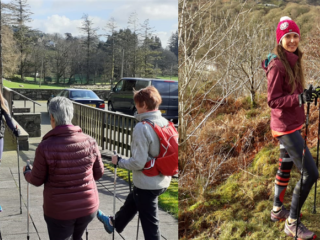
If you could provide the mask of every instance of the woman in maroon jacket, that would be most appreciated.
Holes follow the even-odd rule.
[[[43,207],[44,211],[44,216],[47,226],[50,239],[58,240],[67,239],[80,240],[88,224],[96,215],[99,205],[99,200],[98,193],[95,181],[99,179],[103,175],[104,169],[97,143],[93,138],[85,134],[81,131],[80,127],[72,125],[71,121],[73,117],[73,105],[71,101],[64,97],[55,97],[50,101],[49,108],[52,130],[46,134],[36,150],[33,168],[29,171],[24,169],[25,179],[30,183],[36,186],[44,185],[44,189],[43,193],[44,199]]]
[[[280,152],[279,167],[276,175],[275,186],[275,194],[273,208],[271,212],[271,221],[286,220],[284,230],[287,235],[293,237],[296,235],[296,228],[298,223],[298,238],[303,239],[313,239],[316,235],[307,229],[298,219],[297,212],[297,208],[301,209],[313,185],[319,176],[315,163],[307,147],[305,154],[305,160],[303,168],[303,174],[302,189],[300,189],[300,181],[297,183],[293,193],[290,212],[283,206],[284,195],[290,178],[290,172],[294,163],[300,171],[302,167],[302,157],[304,141],[301,135],[301,129],[305,121],[304,103],[313,101],[314,96],[312,91],[304,91],[305,85],[305,81],[302,68],[302,53],[298,47],[300,39],[300,31],[295,22],[288,17],[281,18],[277,28],[277,45],[274,51],[276,54],[269,54],[268,58],[262,63],[268,79],[268,104],[271,109],[271,128],[273,136],[277,138],[280,142]],[[298,205],[299,193],[301,197]]]

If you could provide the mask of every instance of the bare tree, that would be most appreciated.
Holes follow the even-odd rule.
[[[306,44],[304,46],[305,65],[305,69],[306,79],[312,80],[316,82],[312,83],[315,84],[320,85],[320,64],[319,60],[320,56],[320,27],[318,26],[317,26],[313,33],[314,34],[309,35],[306,40]]]
[[[240,9],[239,13],[234,16],[227,11],[215,11],[215,2],[198,0],[193,1],[183,0],[179,0],[179,94],[179,149],[184,149],[186,141],[196,134],[197,131],[227,98],[231,94],[238,89],[241,88],[243,83],[238,79],[231,79],[228,75],[233,63],[231,59],[218,69],[220,71],[215,71],[218,59],[239,42],[236,31],[240,25],[244,23],[246,11]],[[198,118],[203,105],[207,100],[213,103],[211,109],[203,114],[202,119],[196,122],[194,120]],[[217,97],[213,100],[207,98],[214,92]]]
[[[20,54],[19,55],[19,50],[16,45],[16,43],[14,39],[12,30],[7,26],[2,26],[1,30],[2,34],[1,41],[2,49],[3,69],[3,76],[8,77],[10,77],[14,75],[18,69],[19,58]]]
[[[23,54],[28,52],[30,48],[31,38],[29,35],[31,28],[25,24],[31,21],[30,15],[31,17],[32,13],[29,9],[30,7],[27,2],[27,0],[13,0],[11,3],[11,8],[13,11],[11,21],[11,23],[16,24],[17,24],[17,30],[19,30],[15,33],[15,37],[20,49],[20,72],[21,78],[24,82],[24,73],[26,66],[27,68],[27,63],[26,59],[28,54]]]
[[[136,76],[137,62],[137,56],[138,38],[138,33],[140,29],[138,27],[138,22],[139,20],[136,12],[133,12],[129,17],[128,24],[130,28],[131,25],[131,29],[135,37],[133,39],[133,45],[132,43],[133,49],[133,63],[132,67],[133,71],[133,75],[134,77]]]
[[[54,63],[53,65],[55,70],[56,78],[57,83],[60,83],[60,78],[65,77],[69,63],[69,57],[70,47],[73,43],[68,42],[59,34],[55,34],[53,40],[55,44],[54,53]]]
[[[271,52],[274,45],[274,37],[270,30],[272,29],[264,28],[264,23],[260,23],[253,21],[238,27],[242,28],[236,31],[239,40],[237,45],[232,47],[228,52],[232,57],[230,59],[232,62],[232,67],[230,72],[230,76],[235,80],[240,80],[244,85],[245,89],[249,92],[251,99],[251,103],[254,108],[256,105],[256,94],[260,87],[263,82],[265,82],[265,75],[263,70],[261,67],[261,60],[266,57],[267,54]]]

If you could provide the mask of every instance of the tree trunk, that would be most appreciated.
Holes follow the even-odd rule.
[[[251,105],[254,109],[256,106],[256,102],[255,98],[256,92],[255,90],[251,90],[250,93],[251,101]]]

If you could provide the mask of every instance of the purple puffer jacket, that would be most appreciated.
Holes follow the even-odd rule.
[[[36,150],[34,162],[32,171],[25,174],[25,177],[28,182],[36,186],[44,185],[43,195],[44,199],[43,207],[45,215],[52,218],[62,220],[70,220],[89,215],[97,210],[99,205],[99,200],[98,193],[95,181],[102,177],[104,169],[97,143],[93,138],[83,133],[79,126],[67,125],[65,126],[57,126],[46,134]]]
[[[271,121],[270,125],[272,130],[280,132],[284,132],[296,129],[303,125],[305,118],[304,106],[299,107],[299,100],[298,95],[302,93],[303,89],[300,83],[291,95],[291,88],[289,84],[289,78],[281,61],[277,58],[270,60],[270,58],[263,61],[262,64],[263,69],[265,70],[268,81],[268,104],[271,109]],[[292,70],[299,57],[295,54],[286,51],[286,56]]]

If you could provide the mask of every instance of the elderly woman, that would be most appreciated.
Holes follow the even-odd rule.
[[[134,101],[138,113],[135,117],[139,122],[134,128],[131,147],[132,157],[128,159],[118,159],[117,155],[112,157],[112,162],[125,169],[132,170],[134,187],[132,192],[128,195],[124,204],[115,216],[106,216],[99,210],[97,214],[98,219],[104,223],[105,230],[109,233],[113,232],[115,227],[117,232],[121,233],[126,226],[133,218],[138,210],[145,239],[150,240],[160,240],[159,221],[157,216],[158,206],[158,196],[164,192],[169,187],[171,180],[170,176],[159,175],[150,177],[145,175],[142,171],[146,163],[159,155],[160,148],[160,144],[158,136],[149,124],[144,124],[140,121],[147,119],[161,127],[168,126],[168,121],[160,115],[161,113],[158,108],[162,101],[160,94],[152,85],[148,87],[134,92]]]
[[[43,193],[44,199],[43,207],[44,211],[44,218],[46,222],[50,239],[67,239],[80,240],[87,226],[96,215],[99,204],[98,192],[95,182],[103,175],[104,169],[97,143],[93,138],[83,133],[79,126],[73,126],[71,122],[73,115],[73,105],[71,101],[64,97],[55,97],[50,101],[49,108],[50,120],[52,128],[43,138],[36,151],[33,168],[29,170],[24,169],[25,179],[30,183],[36,186],[44,185],[44,189]]]

